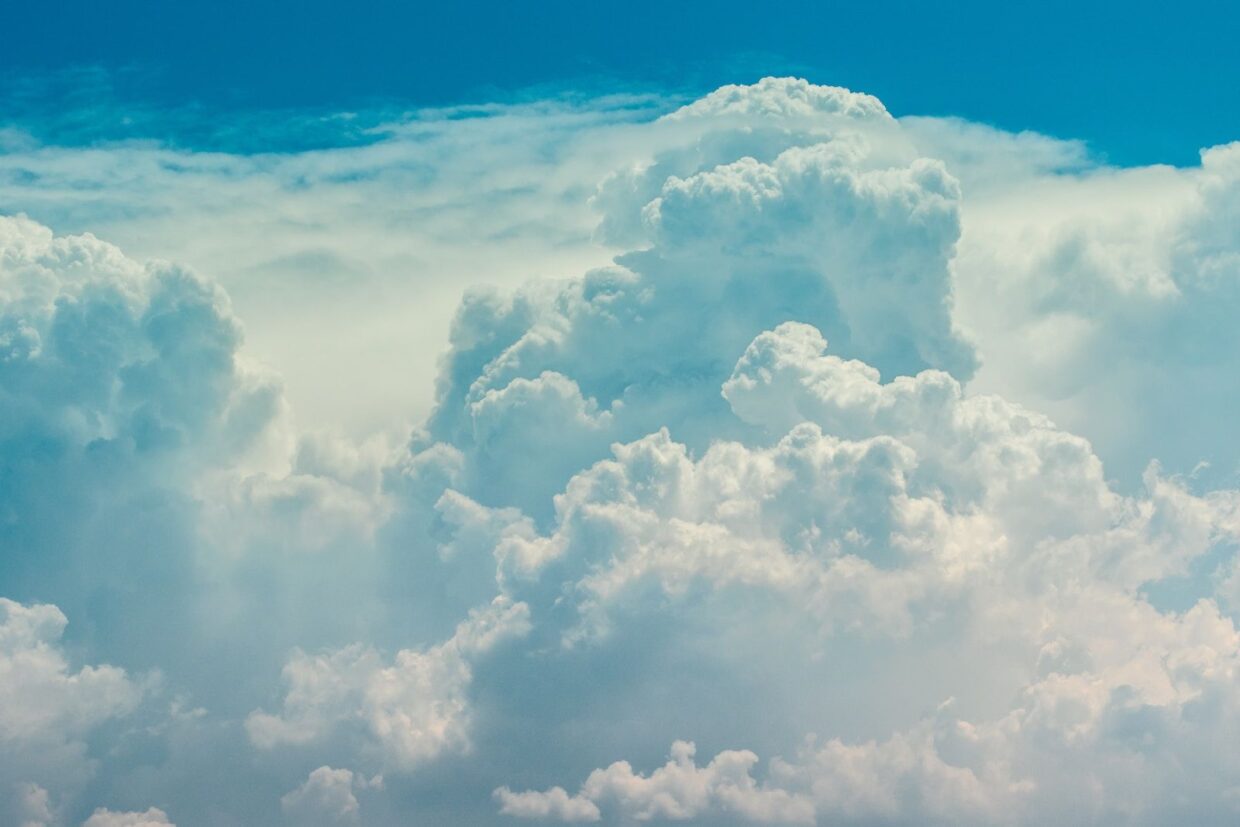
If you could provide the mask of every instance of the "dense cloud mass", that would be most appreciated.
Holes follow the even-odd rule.
[[[1240,814],[1240,634],[1234,623],[1240,604],[1240,448],[1228,416],[1238,402],[1233,318],[1240,300],[1240,149],[1210,148],[1196,170],[1105,168],[1077,144],[941,119],[895,118],[874,97],[794,79],[726,87],[653,120],[565,120],[556,108],[486,114],[577,137],[550,142],[562,180],[548,182],[548,203],[593,209],[595,245],[614,260],[574,277],[468,290],[457,309],[434,387],[434,409],[402,439],[301,427],[279,379],[248,356],[240,320],[219,285],[178,265],[138,261],[90,235],[59,235],[27,217],[0,217],[0,814],[10,823],[51,827],[587,823],[845,825],[1232,824]],[[345,169],[414,150],[394,138],[304,162]],[[468,122],[470,165],[478,165],[489,133]],[[447,120],[418,126],[417,145],[445,152],[425,132],[457,129]],[[496,163],[496,188],[520,176]]]

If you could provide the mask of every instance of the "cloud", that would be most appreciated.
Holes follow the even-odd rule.
[[[93,767],[87,756],[85,739],[100,724],[133,712],[143,695],[143,683],[133,681],[123,670],[110,665],[84,666],[74,672],[59,642],[68,620],[55,605],[23,605],[0,597],[0,746],[0,783],[20,787],[23,817],[37,823],[48,806],[47,788],[74,788],[87,780]]]
[[[377,429],[405,428],[429,413],[438,354],[463,287],[480,282],[517,285],[535,273],[568,275],[610,259],[589,241],[596,218],[580,206],[625,146],[618,127],[647,118],[665,104],[658,96],[617,96],[602,100],[535,100],[523,105],[478,105],[412,112],[380,110],[309,119],[288,112],[258,116],[242,126],[230,116],[214,123],[225,131],[285,133],[301,145],[309,128],[322,133],[321,149],[233,153],[139,142],[104,143],[87,150],[28,140],[0,156],[0,199],[62,234],[95,233],[137,257],[176,261],[219,279],[247,324],[247,353],[279,372],[301,423],[318,428],[344,428],[356,436]],[[134,113],[112,112],[114,123]]]
[[[670,121],[735,116],[740,120],[773,118],[786,119],[797,117],[816,118],[823,115],[840,115],[857,119],[885,119],[889,116],[883,104],[875,97],[838,87],[812,84],[803,79],[766,77],[752,85],[725,85],[666,116]]]
[[[495,792],[503,814],[527,818],[543,818],[551,816],[564,821],[597,821],[600,817],[599,802],[613,803],[622,818],[643,821],[655,819],[685,820],[719,811],[736,814],[745,820],[763,823],[812,824],[814,819],[813,806],[808,799],[757,784],[749,773],[758,757],[747,751],[724,751],[701,769],[694,764],[695,744],[679,741],[672,744],[670,761],[647,776],[636,774],[627,762],[621,761],[591,773],[576,796],[568,797],[560,787],[546,792],[513,793],[503,787]]]
[[[458,533],[481,531],[514,593],[527,598],[527,582],[540,576],[563,582],[559,600],[574,599],[586,625],[604,623],[608,606],[641,597],[648,583],[670,598],[694,594],[698,585],[770,589],[793,596],[805,614],[826,624],[907,632],[918,614],[969,597],[972,589],[997,586],[1009,567],[1086,577],[1127,591],[1184,572],[1193,559],[1237,537],[1237,497],[1232,491],[1199,499],[1150,470],[1145,498],[1127,498],[1112,490],[1087,442],[1057,429],[1049,420],[995,397],[969,397],[947,373],[929,371],[883,384],[873,367],[823,353],[826,343],[816,329],[789,322],[754,339],[723,386],[723,395],[742,419],[766,429],[774,443],[760,448],[734,442],[716,442],[697,460],[665,431],[613,448],[613,456],[576,475],[556,498],[554,530],[542,537],[517,515],[462,505],[458,494],[448,501]]]
[[[567,822],[593,822],[601,819],[601,812],[596,803],[582,795],[570,796],[562,787],[554,787],[542,792],[536,791],[514,792],[505,787],[495,790],[495,797],[500,802],[500,814],[521,818],[562,821]]]
[[[401,650],[391,666],[384,666],[377,651],[357,644],[325,655],[310,656],[298,651],[285,666],[283,674],[287,689],[280,715],[254,711],[245,722],[251,741],[262,750],[286,744],[303,745],[323,739],[339,726],[352,723],[362,727],[366,741],[374,745],[390,765],[409,769],[447,752],[469,749],[471,661],[507,639],[524,634],[528,627],[528,607],[498,598],[489,608],[472,613],[449,640],[425,651]]]
[[[176,827],[169,819],[166,813],[156,808],[151,808],[144,812],[116,812],[101,808],[97,810],[84,822],[83,827]]]
[[[1235,171],[1228,159],[1235,149],[1227,145],[1204,151],[1199,169],[1094,170],[1080,175],[1039,180],[1034,189],[991,197],[974,208],[955,263],[958,318],[986,355],[977,385],[1043,410],[1091,440],[1116,474],[1132,481],[1151,456],[1184,474],[1203,461],[1214,466],[1205,476],[1215,485],[1234,485],[1240,448],[1212,412],[1231,406],[1234,388],[1218,379],[1234,351],[1231,327],[1223,320],[1234,309],[1234,233],[1220,229],[1234,211]]]
[[[54,816],[52,810],[48,791],[39,785],[28,782],[23,782],[15,786],[13,800],[8,808],[8,815],[12,822],[20,827],[49,827],[53,822]]]
[[[1158,777],[1160,761],[1223,750],[1223,739],[1192,747],[1148,733],[1159,760],[1121,770],[1124,738],[1106,722],[1140,714],[1184,725],[1206,675],[1230,674],[1235,632],[1204,589],[1179,613],[1151,605],[1146,591],[1186,577],[1236,544],[1238,499],[1233,491],[1193,494],[1187,481],[1149,466],[1136,489],[1111,482],[1092,444],[1027,406],[970,389],[974,351],[954,325],[954,270],[964,194],[946,169],[899,144],[888,120],[847,135],[848,118],[811,132],[792,127],[776,107],[757,158],[666,153],[624,184],[606,183],[595,202],[617,217],[640,202],[640,235],[651,245],[575,282],[537,284],[511,295],[474,293],[459,310],[433,416],[388,488],[443,534],[440,561],[450,567],[495,567],[498,588],[530,605],[539,661],[568,675],[591,658],[663,652],[728,676],[716,686],[732,737],[776,743],[767,722],[805,734],[849,728],[850,734],[771,767],[801,819],[989,824],[1052,812],[1073,823],[1086,811],[1153,823],[1191,811],[1150,797],[1123,801],[1104,791]],[[620,771],[594,795],[531,783],[546,793],[497,788],[500,812],[539,818],[601,819],[606,798],[644,787],[645,777]],[[669,702],[689,680],[651,667],[640,678],[590,690],[601,697],[645,691],[668,707],[658,712],[637,702],[628,714],[657,720],[694,717],[703,731],[718,735],[717,722],[688,698]],[[688,818],[710,809],[674,795],[658,806],[633,793],[628,817]],[[1193,647],[1181,635],[1207,628],[1220,659],[1198,673],[1167,666]],[[983,651],[999,658],[977,688],[960,682]],[[816,699],[848,696],[864,706],[858,721]],[[1229,704],[1208,713],[1219,733],[1228,730]],[[770,682],[737,680],[759,662]],[[560,726],[555,709],[546,709],[542,725]],[[915,669],[919,685],[896,688]],[[811,694],[788,684],[831,687]],[[797,709],[785,718],[767,707]]]
[[[243,673],[250,658],[272,662],[296,643],[314,644],[304,623],[274,622],[272,594],[256,595],[275,548],[302,552],[364,540],[380,504],[357,493],[367,476],[319,455],[314,474],[287,475],[292,457],[278,380],[240,356],[241,329],[222,290],[212,282],[170,264],[139,262],[91,236],[62,237],[26,218],[0,218],[0,328],[4,330],[0,377],[0,543],[6,552],[0,566],[8,599],[4,604],[10,695],[0,723],[10,747],[0,761],[0,781],[37,782],[69,813],[85,780],[102,771],[104,787],[116,782],[113,772],[147,774],[168,739],[219,727],[215,720],[166,720],[167,703],[154,703],[159,689],[168,685],[193,708],[239,703],[235,694],[249,692],[249,709],[264,695],[241,683],[212,676]],[[72,671],[58,643],[67,617],[75,618],[63,651],[115,664]],[[320,571],[282,580],[303,594],[319,587]],[[132,728],[108,723],[133,712]]]
[[[884,383],[870,365],[825,354],[826,342],[814,328],[790,322],[753,340],[722,389],[736,414],[778,440],[769,449],[717,442],[698,461],[664,432],[613,449],[614,456],[575,476],[556,500],[556,529],[544,538],[504,529],[494,535],[497,561],[539,547],[533,571],[562,584],[546,593],[572,596],[593,634],[609,633],[647,613],[727,629],[737,604],[746,606],[743,623],[768,627],[783,612],[819,620],[831,635],[958,636],[970,649],[994,638],[1027,652],[1029,675],[1007,714],[977,722],[944,714],[943,732],[922,728],[875,743],[836,742],[779,772],[799,779],[820,812],[863,822],[873,818],[979,824],[1060,811],[1056,801],[1085,802],[1089,788],[1059,768],[1070,763],[1104,789],[1134,782],[1131,773],[1151,772],[1150,785],[1172,755],[1225,750],[1225,736],[1192,747],[1158,739],[1166,720],[1180,736],[1194,729],[1183,716],[1209,714],[1217,732],[1228,732],[1235,705],[1196,707],[1215,675],[1229,688],[1238,646],[1234,626],[1208,598],[1181,615],[1159,612],[1139,592],[1145,584],[1176,576],[1220,544],[1235,546],[1239,498],[1231,491],[1197,497],[1151,468],[1141,497],[1125,497],[1111,488],[1087,442],[1057,429],[1050,420],[994,397],[966,395],[948,374],[930,371]],[[501,812],[589,819],[591,795],[513,793],[500,788]],[[1122,802],[1104,795],[1090,802],[1091,810],[1155,822],[1174,813],[1155,796]],[[1158,757],[1140,770],[1118,766],[1134,724]],[[786,595],[774,605],[752,597],[763,590]]]
[[[280,801],[281,809],[288,821],[301,827],[314,827],[318,825],[347,825],[360,823],[360,806],[354,793],[354,789],[382,788],[381,776],[369,781],[348,770],[323,766],[312,771],[301,786],[283,796]]]
[[[212,284],[170,265],[135,263],[114,247],[90,236],[56,237],[46,228],[21,217],[0,219],[0,242],[6,255],[1,280],[4,298],[3,330],[6,412],[3,429],[8,442],[18,437],[58,439],[80,448],[96,442],[111,443],[144,459],[175,451],[235,451],[254,435],[252,417],[263,404],[254,397],[271,391],[251,383],[233,359],[241,337],[222,292]]]
[[[181,599],[174,591],[192,577],[193,485],[209,471],[241,466],[267,443],[282,407],[278,385],[261,372],[247,368],[238,356],[241,331],[220,288],[180,268],[158,262],[142,264],[89,235],[62,237],[27,219],[0,217],[0,434],[0,513],[0,543],[10,550],[2,564],[7,595],[21,599],[51,599],[73,617],[91,611],[91,625],[121,636],[125,651],[157,645],[148,632],[179,612]],[[134,590],[145,592],[143,601],[130,599]],[[128,618],[109,623],[113,611]]]

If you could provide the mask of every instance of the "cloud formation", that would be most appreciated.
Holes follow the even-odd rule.
[[[432,759],[445,751],[461,751],[469,748],[469,710],[466,697],[472,675],[470,661],[510,637],[523,635],[528,629],[528,608],[499,597],[489,608],[471,613],[449,640],[426,651],[400,650],[391,666],[383,666],[376,651],[357,644],[316,658],[297,651],[282,670],[287,689],[280,715],[254,712],[245,721],[250,740],[262,750],[285,744],[302,745],[322,739],[338,726],[356,721],[390,765],[408,769]]]
[[[286,794],[280,800],[281,809],[287,821],[300,827],[329,827],[333,825],[351,825],[360,823],[360,806],[354,792],[369,789],[382,789],[383,785],[381,775],[369,780],[355,775],[352,771],[322,766],[312,771],[302,785]]]
[[[31,824],[50,819],[47,786],[80,787],[92,770],[85,739],[96,727],[110,719],[124,716],[134,710],[143,695],[143,685],[131,679],[123,670],[110,665],[84,666],[74,671],[59,643],[68,620],[57,607],[49,605],[24,605],[0,597],[0,786],[14,797],[15,817]]]
[[[565,821],[597,821],[600,817],[598,802],[612,802],[623,818],[645,822],[654,819],[687,820],[716,811],[736,814],[746,820],[762,823],[800,824],[813,823],[814,811],[810,801],[778,789],[759,787],[750,774],[750,769],[757,761],[757,756],[747,751],[727,751],[719,754],[703,768],[694,764],[695,744],[679,741],[672,744],[670,762],[646,776],[636,774],[627,762],[621,761],[591,773],[576,796],[568,797],[560,787],[544,792],[513,793],[504,787],[495,792],[503,814],[527,818],[554,818]]]
[[[1236,544],[1240,541],[1239,445],[1229,429],[1238,169],[1234,146],[1207,150],[1200,170],[1100,168],[1079,145],[946,120],[896,118],[871,96],[786,78],[723,89],[652,120],[608,103],[429,114],[390,126],[373,145],[280,159],[155,155],[244,188],[265,177],[279,213],[304,203],[292,182],[345,201],[370,192],[385,169],[423,210],[459,211],[437,236],[460,245],[471,222],[489,193],[514,191],[486,229],[590,247],[578,277],[467,291],[454,316],[428,414],[406,441],[301,427],[277,377],[251,360],[238,316],[219,284],[176,265],[140,261],[89,235],[58,235],[30,218],[0,218],[0,613],[0,812],[26,825],[354,824],[564,822],[741,824],[1226,824],[1234,820],[1240,779]],[[568,228],[559,236],[516,220],[539,203]],[[37,151],[23,160],[47,173],[70,160]],[[467,188],[463,169],[491,176]]]
[[[116,812],[101,808],[97,810],[84,822],[83,827],[175,827],[164,812],[156,808],[151,808],[144,812]]]

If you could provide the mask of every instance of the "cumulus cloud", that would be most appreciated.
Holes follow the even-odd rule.
[[[135,260],[92,236],[59,236],[27,218],[0,218],[0,381],[0,543],[6,551],[0,567],[7,596],[3,611],[8,700],[5,704],[3,779],[38,782],[68,811],[84,779],[99,765],[96,743],[112,743],[118,734],[87,739],[96,726],[136,709],[146,683],[134,683],[126,673],[162,674],[179,695],[194,694],[193,706],[234,703],[235,682],[198,684],[203,675],[241,669],[250,658],[277,657],[295,643],[314,643],[294,618],[274,623],[272,594],[260,596],[262,576],[282,554],[364,543],[381,505],[359,493],[378,486],[378,472],[366,473],[306,448],[290,455],[279,382],[241,356],[241,327],[219,285],[173,265]],[[110,764],[140,772],[151,742],[175,729],[214,724],[161,720],[152,706],[123,740],[130,754]],[[72,670],[57,644],[69,615],[71,649],[118,665]],[[315,589],[326,578],[337,588],[345,579],[312,571],[283,581]],[[279,598],[300,605],[307,591]],[[357,570],[335,557],[332,570]],[[380,464],[370,456],[355,465]]]
[[[1057,430],[1049,421],[995,398],[965,396],[952,378],[932,371],[881,385],[876,370],[826,354],[818,331],[792,323],[755,339],[723,390],[739,415],[785,437],[757,452],[737,444],[716,444],[696,463],[664,434],[616,449],[616,458],[575,477],[557,503],[560,528],[548,541],[564,558],[594,556],[575,588],[587,612],[625,600],[629,611],[658,611],[635,584],[653,581],[664,594],[682,600],[697,582],[713,591],[734,586],[787,593],[798,617],[825,617],[839,630],[920,636],[912,620],[979,643],[994,636],[1027,652],[1029,676],[1010,712],[980,723],[942,713],[940,729],[924,728],[866,744],[831,743],[796,764],[779,764],[772,777],[799,779],[821,814],[864,821],[875,818],[942,823],[1021,821],[1089,800],[1089,783],[1110,790],[1148,772],[1151,786],[1184,746],[1156,735],[1169,720],[1178,736],[1186,736],[1200,696],[1233,697],[1236,629],[1208,598],[1181,615],[1156,611],[1137,591],[1143,584],[1181,572],[1192,559],[1237,539],[1239,498],[1233,491],[1198,498],[1151,470],[1143,498],[1124,498],[1109,488],[1087,443]],[[1156,796],[1119,801],[1104,796],[1088,802],[1095,811],[1157,821],[1169,812]],[[523,797],[501,792],[502,809],[513,814],[585,810],[554,792]],[[1158,758],[1134,769],[1118,761],[1133,736],[1147,738]],[[1229,730],[1236,706],[1233,699],[1207,713],[1219,734]],[[727,600],[705,610],[718,623]],[[742,597],[752,623],[761,605]],[[1224,751],[1223,735],[1207,751]]]
[[[505,787],[495,790],[495,796],[501,806],[500,814],[522,818],[576,822],[587,822],[598,821],[601,817],[601,813],[596,803],[582,795],[571,796],[561,787],[553,787],[545,791],[534,791],[514,792]]]
[[[716,812],[736,814],[746,820],[765,823],[798,824],[814,823],[814,811],[811,801],[782,790],[759,785],[749,773],[758,760],[753,753],[745,751],[724,751],[702,768],[694,763],[695,744],[679,741],[672,744],[670,761],[647,776],[636,773],[627,762],[621,761],[591,773],[576,796],[568,797],[561,787],[544,792],[513,793],[504,787],[495,791],[503,814],[527,818],[553,817],[565,821],[597,821],[600,817],[599,802],[609,803],[626,819],[645,821],[656,819],[685,820]]]
[[[974,352],[953,328],[948,263],[959,233],[959,188],[940,163],[915,158],[893,165],[870,154],[863,142],[842,139],[784,151],[767,163],[747,158],[666,180],[658,195],[642,209],[655,246],[617,258],[617,267],[593,271],[575,283],[536,285],[508,297],[486,292],[469,295],[458,312],[428,431],[429,439],[454,445],[468,459],[461,482],[490,506],[515,505],[541,519],[550,496],[576,470],[605,454],[608,445],[668,427],[696,448],[741,433],[717,394],[736,357],[756,334],[792,318],[828,332],[843,353],[865,359],[892,373],[910,373],[933,365],[967,378],[975,364]]]
[[[58,439],[79,448],[99,442],[147,459],[171,451],[235,451],[253,437],[272,390],[244,376],[233,357],[240,340],[239,329],[219,288],[177,267],[155,263],[144,265],[125,257],[117,248],[89,236],[55,237],[49,229],[24,218],[0,218],[0,244],[4,251],[0,293],[4,300],[2,321],[6,440]]]
[[[494,564],[499,588],[532,606],[536,638],[558,646],[561,662],[623,648],[631,635],[730,673],[761,661],[781,679],[824,684],[861,699],[919,669],[924,683],[867,709],[851,733],[772,765],[770,791],[792,808],[768,819],[957,823],[1025,822],[1052,811],[1068,822],[1119,813],[1147,823],[1191,810],[1156,799],[1088,792],[1153,781],[1187,746],[1154,737],[1159,760],[1121,769],[1125,740],[1108,722],[1139,713],[1185,731],[1207,676],[1230,675],[1235,651],[1231,622],[1201,589],[1180,613],[1153,606],[1146,590],[1182,579],[1235,545],[1238,525],[1236,492],[1193,493],[1187,480],[1149,466],[1135,488],[1113,484],[1092,444],[1027,406],[965,388],[976,361],[954,321],[954,255],[960,238],[962,190],[941,164],[916,156],[916,134],[893,140],[896,123],[865,107],[808,128],[806,106],[766,107],[780,83],[721,97],[753,96],[767,132],[732,147],[721,139],[698,154],[669,150],[622,183],[608,181],[595,201],[613,216],[639,216],[603,231],[635,233],[651,245],[575,282],[469,296],[458,314],[433,416],[388,484],[445,534],[440,558],[447,566]],[[645,805],[651,777],[600,770],[578,793],[497,790],[503,814],[578,820],[602,819],[612,798],[625,818],[691,818],[717,806],[671,796]],[[795,690],[766,685],[738,696],[797,707],[803,734],[840,726],[842,717]],[[862,640],[890,672],[837,675],[815,659],[854,658]],[[1004,654],[976,692],[952,671],[1000,649]],[[767,714],[754,707],[731,721],[732,731],[760,737]],[[1209,666],[1186,654],[1197,633],[1211,638]],[[724,106],[719,135],[741,130],[725,118],[752,116],[735,101]],[[1210,711],[1213,729],[1225,733],[1232,714],[1228,704]],[[712,106],[670,119],[712,118]],[[676,686],[669,675],[643,678]],[[1227,788],[1226,770],[1210,783]]]
[[[110,665],[84,666],[74,671],[59,643],[68,620],[57,607],[45,604],[23,605],[0,597],[0,747],[0,781],[15,788],[22,819],[35,823],[50,819],[47,787],[73,788],[85,781],[92,769],[84,739],[100,724],[132,712],[143,695],[143,684],[133,681],[123,670]]]
[[[97,810],[84,822],[83,827],[176,827],[169,819],[166,813],[156,808],[151,808],[143,812],[117,812],[101,808]]]
[[[499,597],[490,607],[472,613],[449,640],[423,651],[401,650],[390,667],[383,664],[380,654],[370,647],[355,645],[316,657],[297,651],[284,667],[283,674],[287,689],[279,715],[256,711],[245,720],[251,742],[263,750],[284,744],[303,745],[323,739],[339,727],[351,724],[360,727],[366,740],[393,766],[410,769],[447,751],[462,751],[469,748],[471,661],[505,640],[526,633],[528,626],[528,608]]]
[[[360,824],[360,805],[353,791],[382,787],[381,777],[370,780],[355,775],[352,771],[324,766],[313,770],[301,786],[283,796],[280,801],[281,809],[288,821],[301,827],[309,827]]]
[[[194,576],[194,486],[209,471],[243,466],[263,450],[281,407],[278,384],[240,358],[241,329],[219,287],[181,268],[157,262],[139,263],[90,235],[59,237],[27,218],[0,218],[0,456],[0,543],[8,550],[3,565],[6,593],[15,599],[51,599],[73,617],[90,612],[90,627],[115,644],[108,656],[145,650],[163,656],[182,650],[149,633],[185,611],[180,592]]]
[[[11,821],[21,827],[50,827],[54,818],[48,791],[39,785],[28,782],[23,782],[15,786],[12,802],[8,808],[8,815]]]
[[[767,447],[719,441],[696,460],[665,431],[613,449],[614,456],[575,476],[556,499],[555,530],[542,537],[514,514],[451,503],[458,532],[483,532],[517,594],[537,569],[554,578],[569,577],[581,610],[589,615],[652,581],[667,595],[686,595],[695,583],[769,588],[797,595],[803,610],[827,623],[864,624],[896,632],[910,628],[916,607],[960,599],[1012,569],[1103,580],[1126,591],[1183,572],[1193,559],[1237,537],[1237,496],[1229,491],[1197,498],[1151,469],[1145,497],[1127,498],[1112,490],[1087,442],[1058,429],[1046,418],[994,397],[969,397],[949,375],[932,371],[883,383],[873,367],[824,353],[826,343],[816,329],[790,322],[755,339],[723,386],[723,394],[741,419],[763,427],[774,441]]]

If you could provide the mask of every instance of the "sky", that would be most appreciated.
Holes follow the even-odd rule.
[[[874,94],[899,113],[956,116],[1016,131],[1027,130],[1085,141],[1116,164],[1193,164],[1196,148],[1232,140],[1240,127],[1231,43],[1238,20],[1234,4],[1221,0],[1109,3],[1050,2],[1036,4],[878,0],[874,2],[781,2],[761,11],[735,2],[580,2],[501,3],[485,0],[440,4],[369,0],[344,5],[326,0],[264,2],[123,0],[106,4],[56,0],[48,4],[10,3],[0,10],[0,76],[11,90],[26,88],[27,106],[64,115],[61,101],[46,97],[46,83],[61,94],[97,102],[96,89],[83,94],[80,78],[56,80],[65,71],[105,67],[110,91],[128,106],[204,107],[211,113],[296,108],[332,112],[383,104],[438,106],[532,94],[530,88],[652,90],[702,94],[726,82],[746,82],[770,73],[810,76]],[[94,120],[55,132],[59,139],[112,137],[127,130],[113,120]],[[158,122],[136,132],[166,137],[170,125]],[[176,137],[201,141],[204,123]],[[308,135],[284,135],[282,141],[312,141]]]
[[[1226,825],[1240,813],[1240,443],[1232,415],[1240,404],[1240,71],[1226,5],[820,4],[744,7],[725,4],[178,4],[125,2],[0,8],[0,824],[28,827],[408,827],[412,825]]]

